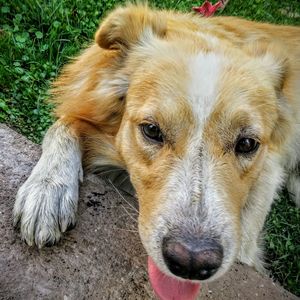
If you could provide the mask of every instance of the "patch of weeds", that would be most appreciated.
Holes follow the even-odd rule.
[[[275,203],[268,217],[266,224],[266,229],[267,233],[265,237],[265,241],[267,262],[269,264],[269,268],[273,277],[277,280],[286,288],[298,296],[300,296],[300,246],[299,242],[300,234],[300,209],[296,207],[294,203],[290,200],[286,190],[282,192],[281,197],[275,202]]]
[[[40,142],[46,130],[52,124],[53,119],[50,113],[52,106],[47,102],[50,83],[58,74],[62,66],[73,56],[90,43],[97,27],[101,16],[115,5],[116,1],[95,1],[91,0],[83,1],[60,0],[46,1],[31,0],[23,1],[17,0],[15,1],[0,1],[0,49],[0,121],[9,124],[35,142]]]
[[[17,47],[13,56],[7,60],[1,57],[1,63],[0,72],[1,76],[0,87],[0,122],[4,121],[18,129],[32,140],[38,142],[45,131],[50,125],[52,121],[50,113],[52,106],[44,101],[48,97],[47,90],[49,85],[49,81],[57,75],[57,67],[49,62],[40,62],[31,60],[29,56],[22,53],[27,43],[27,35],[16,35],[15,42],[13,35],[9,33],[5,33],[5,37],[0,40],[0,46],[2,50],[7,51],[12,48]]]
[[[238,0],[230,0],[224,11],[223,10],[222,15],[238,16],[257,21],[274,23],[288,25],[300,25],[300,7],[299,0],[284,0],[280,1],[268,0],[254,0],[250,1]]]

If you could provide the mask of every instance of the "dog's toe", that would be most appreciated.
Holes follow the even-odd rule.
[[[76,227],[76,223],[73,224],[72,222],[71,225],[70,223],[66,229],[66,232],[70,231]]]
[[[59,227],[55,227],[49,228],[46,226],[43,227],[40,225],[35,234],[35,244],[36,244],[38,248],[47,247],[53,246],[55,244],[59,241],[61,237],[61,233],[58,228]]]
[[[74,203],[65,197],[62,203],[65,204],[60,206],[59,215],[59,224],[61,232],[65,232],[75,227],[76,221],[76,216],[77,206],[74,206]]]

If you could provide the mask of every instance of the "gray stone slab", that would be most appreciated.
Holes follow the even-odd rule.
[[[40,250],[29,247],[20,240],[19,232],[13,229],[11,219],[14,198],[18,188],[26,179],[41,153],[40,146],[34,144],[5,125],[0,124],[0,299],[61,299],[65,300],[78,299],[155,299],[148,281],[146,266],[147,256],[141,244],[137,230],[137,203],[135,199],[127,196],[126,200],[109,184],[95,176],[88,176],[82,185],[81,190],[77,227],[66,234],[58,245]],[[215,283],[203,284],[200,299],[298,299],[271,281],[268,277],[263,277],[250,268],[236,264],[228,274]]]

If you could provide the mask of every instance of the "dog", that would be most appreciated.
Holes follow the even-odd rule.
[[[260,239],[265,219],[278,192],[285,182],[296,203],[300,205],[300,179],[299,174],[300,146],[300,28],[253,22],[233,17],[202,18],[198,16],[169,11],[158,11],[143,5],[128,5],[114,10],[104,19],[95,35],[95,42],[76,59],[65,67],[53,87],[52,92],[57,122],[47,131],[42,145],[43,153],[28,179],[18,191],[13,213],[15,225],[20,224],[21,237],[30,245],[41,247],[58,242],[64,232],[75,224],[79,189],[84,169],[90,171],[101,169],[119,168],[127,171],[139,202],[139,231],[142,242],[149,256],[150,279],[159,295],[163,293],[164,286],[176,290],[174,282],[181,284],[183,289],[202,281],[215,280],[224,274],[236,260],[254,267],[259,271],[264,271],[263,254]],[[160,282],[154,278],[158,273],[165,277]]]

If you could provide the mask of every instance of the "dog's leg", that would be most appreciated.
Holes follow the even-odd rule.
[[[45,245],[51,245],[59,240],[62,232],[66,231],[68,227],[75,225],[79,187],[79,180],[82,180],[82,174],[81,153],[79,139],[70,125],[66,125],[59,119],[48,131],[44,139],[42,147],[43,151],[41,158],[33,170],[30,176],[18,191],[14,208],[13,215],[14,226],[20,223],[21,237],[30,245],[36,244],[39,248]]]
[[[293,201],[295,202],[296,206],[300,208],[300,173],[299,168],[297,171],[290,174],[289,175],[287,182],[287,188],[290,196]]]
[[[269,208],[265,207],[260,207],[256,213],[254,210],[251,213],[251,208],[247,209],[243,212],[242,232],[241,245],[240,250],[238,256],[238,260],[248,265],[253,267],[261,273],[265,273],[265,269],[263,259],[263,251],[261,245],[261,232],[263,228],[263,224],[265,220],[269,210]],[[274,200],[268,200],[269,203]]]

